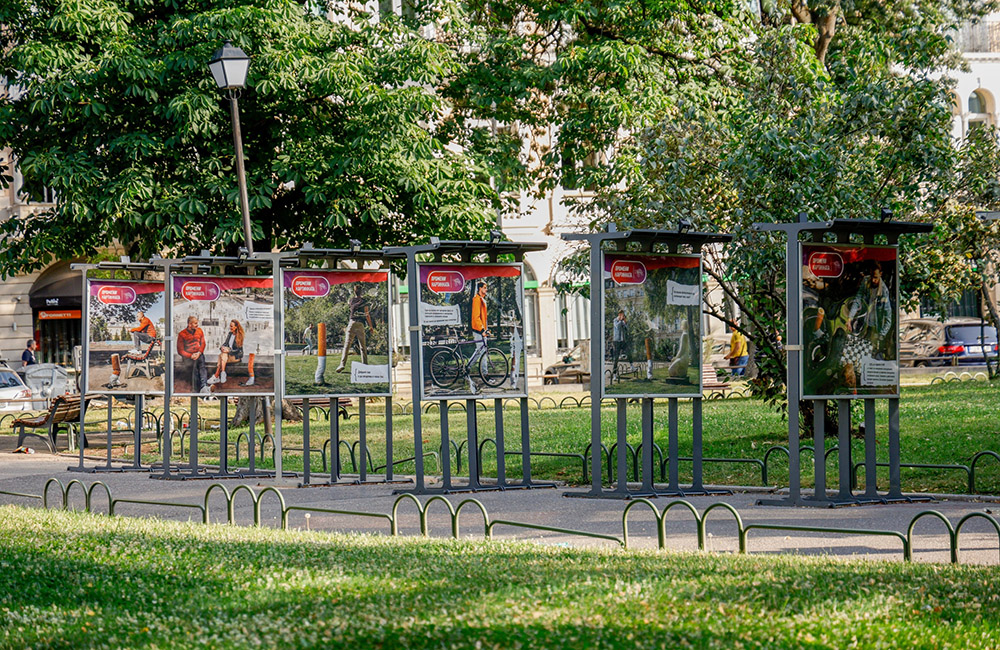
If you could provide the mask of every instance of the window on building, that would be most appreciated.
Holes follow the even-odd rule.
[[[941,304],[922,298],[920,312],[923,317],[942,317],[946,318],[959,317],[967,317],[978,318],[980,314],[979,295],[977,291],[971,290],[965,290],[957,301]]]
[[[561,352],[574,348],[579,340],[586,340],[590,338],[590,325],[589,321],[590,305],[590,300],[576,293],[570,294],[560,293],[557,297],[558,320],[557,333],[557,345]]]
[[[524,267],[524,346],[527,354],[536,356],[540,354],[538,333],[540,328],[539,311],[538,282],[534,273],[526,263]]]
[[[977,90],[971,93],[968,99],[968,112],[974,114],[983,114],[987,113],[987,104],[985,98],[981,92]]]

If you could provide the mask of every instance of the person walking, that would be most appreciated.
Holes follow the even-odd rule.
[[[367,364],[368,360],[367,347],[366,322],[369,329],[374,330],[368,298],[363,296],[363,286],[359,283],[354,286],[354,295],[349,304],[349,321],[345,331],[345,341],[339,366],[335,370],[335,372],[344,372],[352,344],[357,342],[362,358],[362,363]]]
[[[733,325],[732,329],[729,352],[724,358],[730,360],[730,366],[732,367],[734,376],[744,376],[749,359],[747,339],[738,328],[740,323],[737,319]]]
[[[22,367],[26,367],[32,365],[38,364],[35,353],[38,348],[36,341],[33,339],[28,339],[26,343],[26,348],[22,353]]]

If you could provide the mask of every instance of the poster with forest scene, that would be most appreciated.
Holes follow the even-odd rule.
[[[604,318],[602,323],[604,362],[602,377],[603,395],[617,397],[687,397],[701,395],[701,304],[702,300],[701,259],[699,255],[673,255],[646,253],[610,253],[604,253]]]
[[[385,270],[334,270],[288,269],[282,272],[284,311],[285,380],[284,395],[298,397],[391,396],[391,345],[389,315],[389,273]]]

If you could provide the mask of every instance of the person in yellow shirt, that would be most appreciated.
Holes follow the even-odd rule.
[[[477,290],[475,295],[473,296],[471,314],[471,326],[473,338],[476,344],[476,348],[474,353],[466,368],[471,370],[487,350],[486,338],[488,333],[487,322],[487,306],[486,302],[487,286],[486,282],[480,281],[477,285]]]
[[[735,321],[731,336],[729,353],[724,357],[729,360],[730,358],[734,376],[744,376],[749,359],[748,352],[748,347],[746,337],[738,330],[739,321]]]

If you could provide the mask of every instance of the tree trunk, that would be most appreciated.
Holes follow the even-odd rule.
[[[236,408],[229,425],[231,427],[243,426],[249,424],[249,416],[252,403],[257,402],[254,408],[255,416],[254,424],[260,423],[264,421],[264,416],[263,399],[255,396],[239,397],[237,403]],[[285,398],[282,402],[282,421],[300,422],[303,418],[300,409]],[[269,414],[272,409],[268,409]]]

